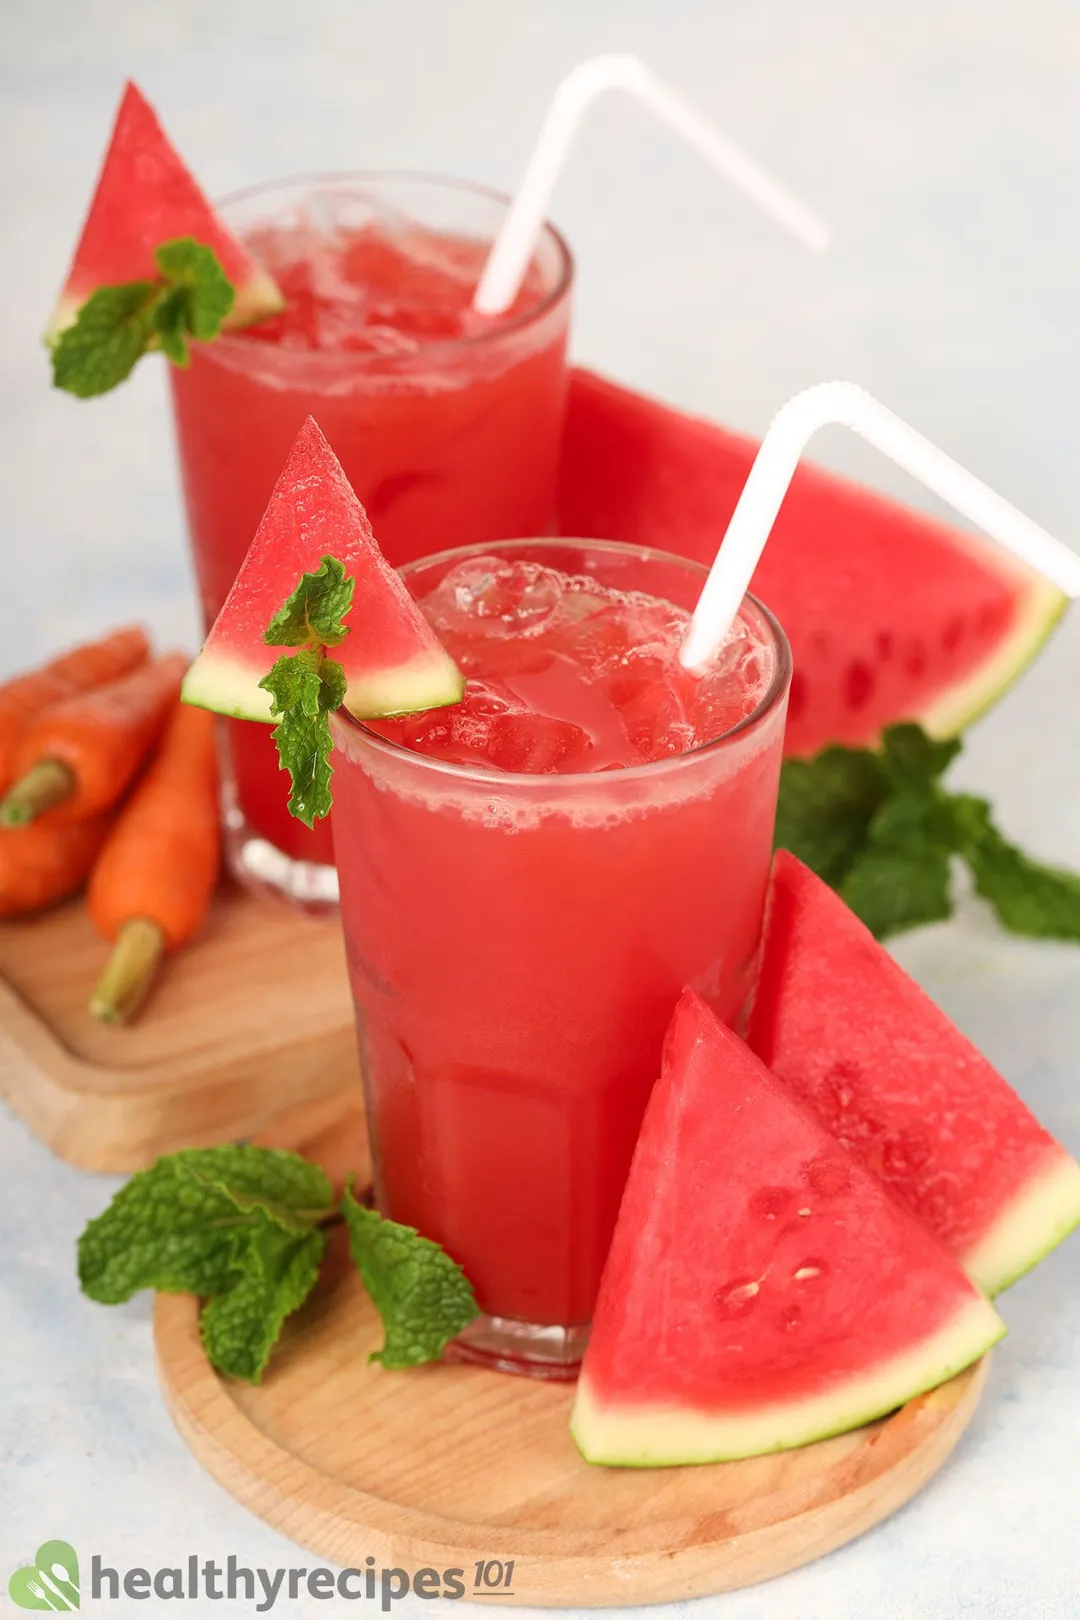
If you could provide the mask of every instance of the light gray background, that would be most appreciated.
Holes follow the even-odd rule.
[[[821,211],[837,238],[827,258],[806,256],[626,102],[597,108],[553,211],[578,254],[576,356],[634,384],[757,433],[790,392],[833,375],[851,375],[1066,540],[1076,533],[1080,354],[1080,14],[1073,0],[863,0],[543,0],[57,0],[5,0],[0,10],[0,438],[3,627],[0,673],[137,612],[163,637],[193,643],[194,617],[159,364],[149,362],[114,396],[87,405],[50,392],[38,335],[62,276],[123,76],[136,76],[211,193],[289,172],[347,166],[432,167],[510,187],[556,78],[584,54],[636,50],[683,87]],[[177,1564],[191,1552],[273,1566],[307,1561],[230,1501],[191,1459],[173,1432],[154,1387],[145,1300],[111,1313],[79,1300],[72,1278],[74,1237],[111,1185],[54,1163],[15,1120],[0,1117],[0,1390],[0,1578],[57,1534],[119,1566]],[[699,1604],[696,1612],[736,1620],[1059,1620],[1080,1615],[1080,1241],[1073,1241],[1003,1300],[1011,1335],[996,1356],[988,1396],[953,1462],[914,1504],[856,1545],[770,1586]],[[1009,941],[971,904],[957,921],[907,938],[898,954],[1074,1151],[1080,1151],[1080,951]],[[1073,617],[1028,679],[972,737],[963,777],[996,798],[1005,824],[1043,855],[1080,863],[1080,623]],[[821,437],[815,455],[917,501],[902,477],[838,433]],[[278,1602],[290,1620],[320,1608]],[[223,1620],[252,1608],[221,1602]]]

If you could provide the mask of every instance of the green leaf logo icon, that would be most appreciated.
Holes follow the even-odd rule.
[[[8,1589],[11,1600],[21,1609],[56,1612],[69,1612],[80,1608],[78,1557],[73,1547],[63,1540],[50,1540],[38,1547],[33,1564],[17,1570],[10,1579]]]

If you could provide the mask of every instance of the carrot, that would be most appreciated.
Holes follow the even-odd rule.
[[[66,898],[81,888],[108,833],[112,818],[107,812],[95,817],[76,822],[47,821],[0,832],[0,916],[13,916],[37,910]]]
[[[111,806],[123,795],[158,737],[189,661],[183,654],[173,653],[92,691],[69,698],[45,711],[25,731],[16,752],[16,782],[0,805],[0,825],[15,827],[53,808],[63,820],[80,819]]]
[[[149,644],[143,629],[133,626],[123,628],[98,641],[84,644],[36,669],[16,677],[0,686],[0,792],[5,791],[15,776],[14,762],[19,741],[28,724],[45,709],[72,696],[118,678],[146,662],[149,655]]]
[[[127,1021],[140,1007],[165,953],[186,944],[196,934],[205,917],[218,874],[221,846],[215,746],[215,717],[206,711],[179,704],[172,716],[161,749],[115,824],[93,873],[88,894],[89,910],[97,930],[115,948],[89,1007],[94,1016],[108,1022]]]

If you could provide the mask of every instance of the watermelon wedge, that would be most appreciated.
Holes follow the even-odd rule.
[[[835,1141],[693,992],[685,991],[668,1030],[662,1072],[645,1114],[608,1259],[570,1423],[574,1437],[588,1461],[641,1466],[719,1461],[785,1449],[861,1426],[954,1375],[982,1355],[1005,1331],[997,1314],[935,1240],[860,1163]]]
[[[271,722],[271,695],[258,685],[283,650],[262,640],[270,620],[294,591],[303,573],[316,571],[324,554],[335,555],[355,582],[353,604],[344,621],[350,634],[331,654],[343,666],[347,679],[345,706],[358,718],[372,718],[459,703],[464,691],[463,677],[421,614],[401,578],[382,557],[363,508],[318,425],[309,417],[301,428],[235,582],[183,686],[183,701],[234,717]]]
[[[855,746],[873,743],[887,724],[914,718],[935,736],[955,735],[998,697],[1034,656],[1066,605],[1061,592],[989,542],[912,511],[808,465],[798,470],[753,582],[753,589],[780,619],[793,647],[795,672],[788,711],[787,751],[810,755],[832,741]],[[558,533],[648,544],[710,564],[757,451],[755,442],[694,418],[583,371],[572,373],[558,496]]]
[[[775,856],[761,975],[747,1039],[775,1075],[932,1230],[976,1284],[989,1294],[998,1293],[1032,1267],[1080,1222],[1080,1165],[1043,1129],[1007,1083],[889,955],[835,893],[793,856],[782,850]]]
[[[50,318],[45,335],[47,343],[74,322],[83,303],[98,288],[157,276],[153,250],[169,240],[188,236],[213,249],[235,290],[235,301],[224,325],[239,328],[285,307],[278,286],[225,227],[164,132],[152,107],[132,82],[125,87],[94,194],[64,288]]]

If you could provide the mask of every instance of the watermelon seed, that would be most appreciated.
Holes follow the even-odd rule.
[[[804,1260],[793,1276],[798,1283],[810,1283],[814,1277],[821,1277],[821,1273],[825,1272],[829,1269],[823,1260]]]
[[[760,1290],[762,1279],[740,1279],[722,1286],[717,1292],[715,1297],[717,1308],[722,1316],[738,1316],[751,1308]]]
[[[767,1186],[755,1191],[750,1200],[750,1212],[767,1220],[774,1220],[785,1213],[790,1207],[795,1197],[793,1189],[782,1186]]]
[[[846,668],[843,679],[844,698],[848,707],[854,711],[863,708],[872,695],[876,683],[874,671],[863,660],[853,660]]]
[[[965,627],[962,618],[956,616],[948,621],[942,634],[942,645],[945,652],[949,653],[955,651],[963,636]]]
[[[925,647],[919,640],[912,643],[905,659],[905,666],[907,674],[915,680],[925,674],[927,666],[927,652]]]

